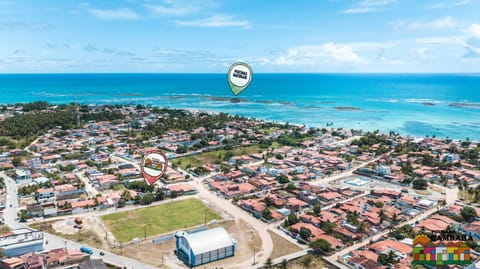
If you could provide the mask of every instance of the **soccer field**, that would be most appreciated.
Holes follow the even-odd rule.
[[[144,208],[106,215],[102,216],[102,219],[119,242],[128,242],[135,238],[144,238],[146,232],[147,237],[174,231],[190,227],[204,223],[206,214],[207,221],[216,220],[221,220],[220,216],[197,199],[190,199],[162,204],[161,205]]]

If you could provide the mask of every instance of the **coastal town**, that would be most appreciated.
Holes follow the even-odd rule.
[[[427,260],[425,252],[416,252],[415,238],[419,235],[435,235],[447,232],[466,239],[464,252],[445,254],[445,261],[470,261],[467,267],[451,264],[449,268],[478,268],[480,231],[480,144],[476,141],[429,137],[409,137],[393,132],[385,133],[327,127],[319,128],[287,123],[280,123],[224,114],[171,109],[140,105],[55,105],[44,102],[0,106],[0,188],[1,227],[0,246],[2,253],[0,268],[189,268],[199,264],[174,241],[193,240],[207,232],[232,239],[232,250],[214,258],[199,263],[204,268],[432,268],[427,265],[412,265],[412,261]],[[158,149],[168,158],[168,167],[163,177],[153,185],[145,184],[140,165],[144,152]],[[437,251],[447,251],[447,243],[436,247]]]

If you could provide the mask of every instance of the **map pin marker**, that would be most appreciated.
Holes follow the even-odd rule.
[[[252,68],[247,64],[242,62],[238,62],[231,65],[231,66],[228,72],[228,80],[231,90],[235,96],[239,94],[247,88],[251,81],[252,77]]]
[[[165,173],[167,168],[168,162],[166,156],[160,151],[155,150],[153,151],[147,151],[144,156],[141,163],[141,171],[143,178],[144,176],[145,181],[149,186],[153,184],[162,177]]]

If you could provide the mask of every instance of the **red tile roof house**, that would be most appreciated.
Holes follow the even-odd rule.
[[[363,237],[363,234],[359,233],[356,233],[352,232],[345,228],[337,226],[337,227],[334,228],[333,231],[347,238],[347,239],[354,240],[359,239]]]
[[[301,228],[305,228],[310,230],[311,234],[311,238],[314,238],[320,235],[325,234],[325,232],[319,228],[309,223],[300,222],[293,225],[289,226],[289,230],[292,236],[299,238],[299,232]]]
[[[0,264],[0,268],[5,269],[11,269],[26,268],[26,264],[25,263],[22,259],[15,257],[12,257],[8,258],[1,260]]]
[[[322,223],[319,218],[314,216],[305,214],[301,214],[300,216],[299,214],[299,218],[302,222],[307,223],[309,223],[314,225],[318,227],[320,227],[320,226]]]
[[[49,268],[53,268],[57,266],[64,266],[78,263],[85,260],[87,260],[91,257],[87,254],[73,249],[68,249],[66,250],[62,248],[58,248],[60,249],[54,249],[49,251],[46,258],[47,267]]]
[[[174,185],[168,185],[168,187],[167,187],[170,194],[173,191],[180,195],[186,195],[195,194],[196,192],[195,188],[187,184],[178,184]]]
[[[212,182],[211,181],[210,186],[219,191],[227,198],[236,197],[246,194],[251,193],[257,190],[257,188],[253,185],[249,183],[234,184],[231,182],[215,181],[217,182]]]
[[[474,240],[480,240],[480,222],[477,221],[463,226],[460,228],[463,233],[467,235],[472,236]]]
[[[120,182],[117,178],[117,176],[109,174],[105,174],[107,175],[104,175],[96,177],[96,179],[103,190],[109,189],[114,185],[119,184]]]
[[[292,198],[288,198],[288,202],[287,203],[286,208],[290,209],[292,212],[296,212],[302,209],[309,207],[309,204],[305,202],[294,197],[290,197]]]
[[[408,245],[394,240],[389,239],[381,241],[371,244],[368,248],[378,254],[383,253],[387,254],[390,250],[395,252],[395,254],[399,257],[403,259],[409,256],[412,252],[412,247]]]
[[[79,189],[76,187],[70,184],[64,184],[62,185],[58,185],[54,187],[57,201],[58,200],[60,200],[76,198],[80,196],[85,193],[85,189]]]
[[[311,240],[312,242],[319,239],[322,239],[328,242],[333,250],[338,250],[344,247],[344,244],[338,239],[333,236],[325,234],[321,234],[311,238]]]
[[[88,199],[90,200],[78,201],[70,201],[71,206],[72,210],[72,214],[77,214],[82,213],[89,212],[93,211],[96,206],[96,203],[94,199]]]
[[[382,266],[378,264],[376,260],[373,260],[364,256],[353,256],[347,260],[348,264],[352,265],[355,269],[380,269],[383,267]]]
[[[417,232],[423,228],[428,231],[435,232],[441,232],[445,230],[448,226],[458,224],[455,221],[445,216],[440,215],[436,214],[425,220],[416,225],[414,229]]]
[[[342,217],[339,216],[335,214],[328,211],[321,211],[319,215],[318,220],[320,223],[320,225],[327,222],[336,222],[342,218]]]
[[[253,199],[248,199],[250,200],[242,200],[238,203],[238,207],[239,206],[245,210],[252,213],[255,217],[259,218],[261,216],[262,212],[266,207],[266,204],[262,201],[257,200]]]
[[[33,253],[27,253],[19,257],[19,258],[23,260],[29,269],[42,269],[46,268],[44,263],[44,259],[43,255]]]

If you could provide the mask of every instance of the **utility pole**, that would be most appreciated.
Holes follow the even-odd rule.
[[[257,264],[256,263],[256,259],[255,261],[256,255],[256,250],[254,247],[253,252],[253,265]]]
[[[204,212],[204,216],[205,228],[207,225],[207,211],[205,208]]]
[[[146,241],[146,224],[144,227],[144,238]]]

